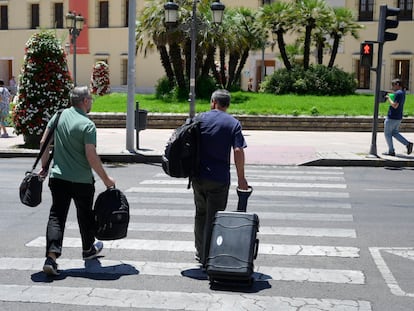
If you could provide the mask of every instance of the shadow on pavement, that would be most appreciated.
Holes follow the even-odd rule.
[[[139,271],[134,267],[128,264],[120,264],[111,266],[107,266],[103,267],[98,259],[92,260],[85,260],[85,268],[76,268],[63,270],[59,270],[60,275],[51,277],[47,276],[44,272],[38,272],[31,275],[32,282],[37,282],[50,283],[54,281],[63,280],[68,277],[85,278],[95,280],[117,280],[123,276],[130,275],[138,275]]]

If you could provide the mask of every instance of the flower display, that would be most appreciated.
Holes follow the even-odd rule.
[[[60,41],[56,37],[53,31],[42,31],[32,35],[26,43],[24,60],[19,77],[18,91],[16,98],[16,104],[13,110],[12,117],[16,134],[31,135],[42,135],[47,123],[57,110],[70,106],[69,94],[73,87],[73,82],[68,70],[66,55]]]
[[[101,96],[110,93],[109,67],[107,63],[103,61],[97,61],[93,68],[91,79],[91,93],[97,95]]]

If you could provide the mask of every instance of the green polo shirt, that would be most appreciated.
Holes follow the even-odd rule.
[[[85,148],[85,144],[92,144],[96,146],[96,126],[81,109],[71,107],[63,111],[54,134],[54,148],[53,165],[51,169],[50,178],[57,178],[73,182],[82,183],[93,183],[94,181],[92,170],[86,157]],[[48,128],[50,128],[55,119],[56,115],[48,122]]]

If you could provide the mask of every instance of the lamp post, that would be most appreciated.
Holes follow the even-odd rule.
[[[197,27],[196,14],[197,4],[198,0],[193,0],[192,6],[191,27],[191,38],[190,61],[189,97],[190,107],[190,111],[189,115],[192,119],[195,115],[195,65],[196,43]],[[164,5],[165,13],[165,21],[168,25],[172,25],[176,23],[178,19],[178,10],[179,6],[173,2],[168,2]],[[210,8],[211,8],[213,15],[213,23],[218,24],[222,22],[225,6],[218,1],[212,3]]]
[[[83,28],[84,22],[84,17],[80,14],[76,15],[76,13],[74,12],[68,11],[70,12],[66,14],[65,20],[66,18],[66,26],[69,31],[69,33],[71,36],[71,43],[73,46],[73,73],[74,83],[75,87],[77,85],[76,74],[76,65],[77,43],[77,39],[81,32]]]

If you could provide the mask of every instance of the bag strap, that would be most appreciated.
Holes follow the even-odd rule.
[[[64,109],[62,109],[57,112],[55,121],[49,131],[44,143],[43,143],[39,153],[32,168],[32,172],[34,171],[38,163],[46,149],[54,133],[54,131],[58,124],[59,119],[63,110]],[[52,155],[50,155],[46,165],[46,167],[50,167],[49,166],[53,157],[53,150],[51,154]]]

